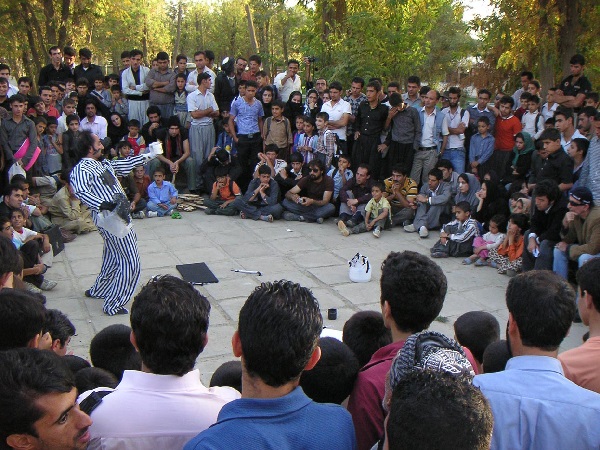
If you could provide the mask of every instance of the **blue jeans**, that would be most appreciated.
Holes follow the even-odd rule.
[[[315,205],[306,206],[300,205],[285,198],[282,204],[286,210],[295,214],[303,216],[307,222],[315,222],[319,218],[325,219],[332,216],[335,212],[335,206],[331,203],[321,206],[313,206]]]
[[[171,215],[172,211],[176,208],[177,204],[165,203],[168,207],[167,211],[161,207],[160,207],[155,203],[150,201],[148,202],[147,203],[147,210],[157,212],[158,216],[162,217],[166,215]]]
[[[454,172],[460,174],[464,172],[465,168],[465,155],[466,153],[464,147],[458,148],[446,148],[441,158],[451,162],[453,167]]]
[[[559,275],[566,279],[568,278],[568,266],[569,258],[568,253],[562,251],[557,248],[554,248],[554,254],[553,271]],[[600,254],[593,255],[589,254],[582,254],[578,259],[578,268],[582,267],[585,263],[592,259],[600,257]]]

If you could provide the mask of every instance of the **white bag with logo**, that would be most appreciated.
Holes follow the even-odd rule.
[[[351,281],[359,283],[364,282],[370,282],[372,274],[371,266],[369,262],[368,257],[357,253],[349,262],[349,277]]]

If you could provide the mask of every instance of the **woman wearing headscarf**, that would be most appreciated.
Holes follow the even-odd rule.
[[[489,231],[488,227],[490,219],[497,214],[502,214],[507,217],[509,213],[507,204],[504,198],[500,196],[498,186],[489,180],[484,180],[479,191],[476,195],[479,201],[479,202],[474,214],[474,218],[481,223],[486,231]]]
[[[535,149],[535,144],[530,134],[526,132],[521,132],[515,135],[515,145],[513,149],[513,153],[514,155],[511,166],[512,170],[512,178],[526,178],[530,170],[533,152]]]
[[[116,149],[113,155],[112,150],[116,148],[118,142],[122,140],[128,133],[127,119],[115,112],[110,115],[110,119],[108,122],[107,136],[110,140],[110,144],[108,145],[106,150],[109,154],[107,156],[111,157],[113,156],[117,156]]]
[[[480,188],[480,184],[475,175],[468,173],[462,173],[458,178],[458,190],[453,203],[457,204],[462,201],[467,201],[471,206],[473,212],[479,204],[479,200],[476,195]]]
[[[304,106],[302,102],[302,93],[299,91],[293,91],[290,95],[288,100],[285,106],[284,115],[290,122],[292,133],[294,133],[297,131],[296,126],[296,117],[303,115],[304,111]]]
[[[310,117],[315,121],[317,113],[319,113],[321,108],[318,101],[319,97],[317,91],[314,89],[310,89],[307,93],[305,102],[304,106],[304,110],[303,114],[308,117]]]

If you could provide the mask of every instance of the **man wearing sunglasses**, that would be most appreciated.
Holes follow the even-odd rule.
[[[591,191],[585,187],[577,187],[570,192],[568,210],[562,222],[561,239],[554,249],[554,256],[553,271],[567,279],[569,261],[576,261],[580,267],[591,259],[600,257],[600,209],[594,205]]]

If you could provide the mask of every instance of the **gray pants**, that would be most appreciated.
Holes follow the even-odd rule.
[[[215,143],[215,130],[212,123],[209,125],[192,125],[189,130],[189,138],[191,153],[196,165],[196,174],[199,174],[202,163],[208,156]],[[199,188],[198,184],[196,184],[196,188]]]
[[[265,216],[272,215],[274,219],[279,219],[283,212],[283,208],[281,204],[277,203],[273,205],[257,206],[253,204],[248,203],[243,197],[238,197],[232,204],[236,209],[242,212],[249,218],[256,220],[260,218],[260,216]]]
[[[430,170],[434,168],[437,161],[438,155],[436,150],[417,150],[414,155],[413,164],[410,176],[418,185],[423,181],[424,183],[427,182],[427,177]]]
[[[142,127],[148,120],[146,113],[146,111],[149,106],[149,101],[145,100],[137,101],[129,100],[129,108],[128,119],[130,120],[135,119],[139,121]]]
[[[340,215],[342,214],[346,214],[350,216],[354,216],[357,213],[361,213],[364,219],[365,213],[366,204],[360,204],[356,206],[356,211],[352,212],[351,208],[345,203],[340,202]],[[348,198],[349,199],[353,199],[355,198],[352,192],[350,191],[346,191]]]
[[[185,170],[186,175],[187,179],[187,185],[189,190],[195,190],[196,188],[197,168],[195,162],[195,158],[189,157],[182,163],[183,167],[180,166],[180,171],[181,169]],[[164,165],[167,174],[171,172],[168,166],[160,161],[157,157],[147,163],[147,169],[150,176],[151,180],[154,172],[159,166]]]
[[[423,203],[419,203],[413,224],[414,228],[418,230],[421,226],[425,226],[428,230],[434,228],[438,228],[441,226],[440,221],[440,215],[446,210],[446,205],[431,205]]]
[[[404,221],[413,220],[415,214],[415,210],[411,208],[404,208],[398,209],[395,213],[392,206],[392,226],[403,225]]]
[[[173,115],[174,106],[174,102],[170,104],[154,104],[154,106],[157,106],[161,112],[161,117],[165,119],[167,119]],[[185,123],[180,125],[185,126]]]

